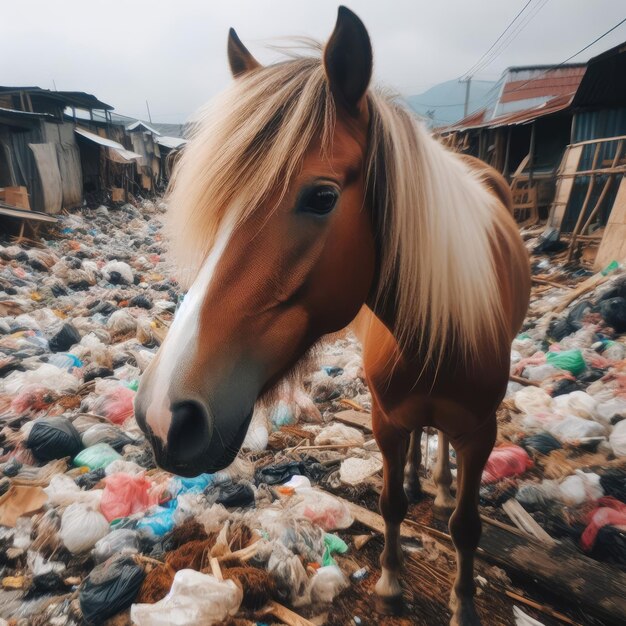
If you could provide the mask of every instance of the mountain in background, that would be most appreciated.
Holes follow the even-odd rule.
[[[407,100],[412,109],[419,115],[426,119],[429,126],[434,127],[447,125],[458,121],[464,117],[464,107],[466,84],[455,79],[438,84],[418,95],[409,96]],[[471,80],[468,114],[483,107],[493,94],[491,90],[495,85],[496,81]]]

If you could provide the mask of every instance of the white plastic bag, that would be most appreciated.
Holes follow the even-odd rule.
[[[616,457],[622,457],[626,456],[626,420],[622,420],[615,425],[609,439],[613,452]]]
[[[339,445],[348,444],[354,446],[363,446],[365,441],[362,432],[354,428],[338,423],[334,423],[322,429],[315,439],[315,445]]]
[[[311,581],[311,598],[312,602],[329,603],[343,590],[349,586],[349,581],[337,565],[331,565],[319,568]]]
[[[541,388],[532,386],[528,386],[516,392],[514,397],[515,405],[522,413],[531,414],[548,411],[551,408],[553,400],[549,394]]]
[[[79,554],[87,551],[94,547],[97,541],[109,533],[109,525],[106,519],[101,513],[90,506],[80,503],[74,503],[67,507],[62,516],[61,523],[60,536],[63,542],[69,551],[75,554]]]
[[[345,503],[328,493],[315,489],[304,489],[299,489],[289,502],[292,507],[293,513],[298,517],[309,520],[327,531],[347,528],[352,525],[354,520],[348,508]]]
[[[575,416],[568,416],[562,420],[553,424],[549,425],[548,430],[552,435],[561,441],[571,443],[586,438],[602,436],[605,434],[605,428],[602,424]]]
[[[620,397],[616,397],[603,402],[597,405],[597,415],[600,420],[608,424],[616,416],[622,416],[626,417],[626,399]]]
[[[227,616],[236,614],[243,598],[242,589],[232,580],[221,581],[210,575],[184,568],[176,573],[170,590],[166,597],[154,604],[132,604],[131,609],[131,622],[137,626],[193,626],[201,624],[207,626],[223,621]]]
[[[344,483],[352,485],[360,484],[364,480],[382,470],[383,464],[381,460],[373,456],[365,459],[354,457],[347,458],[341,463],[340,470],[340,480]]]
[[[574,415],[586,419],[596,419],[597,415],[597,402],[593,397],[583,391],[578,390],[568,394],[564,394],[556,397],[553,401],[553,407],[555,411],[560,413],[565,416],[568,415]]]
[[[280,591],[287,596],[294,606],[303,606],[310,603],[310,589],[309,580],[300,558],[288,549],[279,541],[271,542],[272,550],[267,566],[268,570],[274,577]]]
[[[72,478],[64,474],[57,474],[52,477],[48,486],[44,488],[44,492],[48,495],[50,505],[55,506],[68,506],[75,503],[80,503],[90,505],[95,509],[99,509],[103,491],[102,489],[93,489],[88,491],[84,491],[76,484]]]
[[[563,480],[559,486],[559,490],[561,499],[565,504],[572,505],[578,505],[588,501],[596,500],[604,495],[603,489],[600,483],[600,476],[591,472],[583,472],[580,470],[576,470],[575,474],[569,476]]]

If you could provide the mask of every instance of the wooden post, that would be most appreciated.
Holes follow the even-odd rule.
[[[533,172],[534,160],[535,142],[536,124],[533,120],[531,127],[531,132],[529,150],[529,160],[528,164],[529,170],[529,189],[533,186]]]
[[[510,164],[510,154],[511,132],[511,128],[510,125],[507,129],[507,135],[505,153],[505,158],[503,170],[503,176],[508,179],[509,168]]]

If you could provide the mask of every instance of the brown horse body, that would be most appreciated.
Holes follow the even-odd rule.
[[[525,316],[530,286],[528,258],[510,213],[510,194],[502,177],[477,161],[451,154],[431,138],[403,108],[368,88],[372,69],[371,45],[363,24],[351,11],[340,7],[337,25],[324,51],[324,60],[301,58],[265,68],[258,64],[231,30],[227,49],[235,83],[199,124],[179,163],[170,199],[181,270],[191,286],[163,344],[142,378],[135,404],[136,419],[152,443],[159,465],[184,476],[222,469],[233,460],[243,441],[255,403],[285,377],[323,336],[351,325],[363,342],[366,377],[372,394],[373,431],[384,458],[384,486],[379,505],[387,527],[378,592],[386,600],[401,596],[399,526],[408,508],[403,484],[407,465],[409,494],[417,494],[421,428],[432,425],[442,433],[434,476],[439,488],[435,506],[443,513],[455,506],[449,526],[458,553],[458,574],[452,594],[453,624],[478,624],[474,607],[473,557],[479,538],[478,493],[482,470],[496,439],[495,411],[505,392],[508,377],[510,345]],[[456,506],[449,493],[448,439],[457,452],[458,469]]]

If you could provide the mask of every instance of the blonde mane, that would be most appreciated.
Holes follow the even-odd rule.
[[[495,342],[504,325],[493,250],[498,227],[495,217],[497,200],[463,160],[436,141],[413,115],[386,93],[372,89],[367,93],[371,119],[367,163],[368,185],[381,254],[378,302],[391,303],[395,313],[394,334],[401,345],[420,349],[425,356],[439,363],[449,344],[456,344],[468,355],[475,354],[480,343]],[[240,78],[202,110],[194,124],[192,136],[178,164],[168,196],[172,249],[183,286],[191,285],[214,242],[225,215],[239,224],[277,190],[281,198],[313,140],[322,137],[322,150],[330,149],[335,122],[335,108],[320,58],[303,57],[255,70]]]

